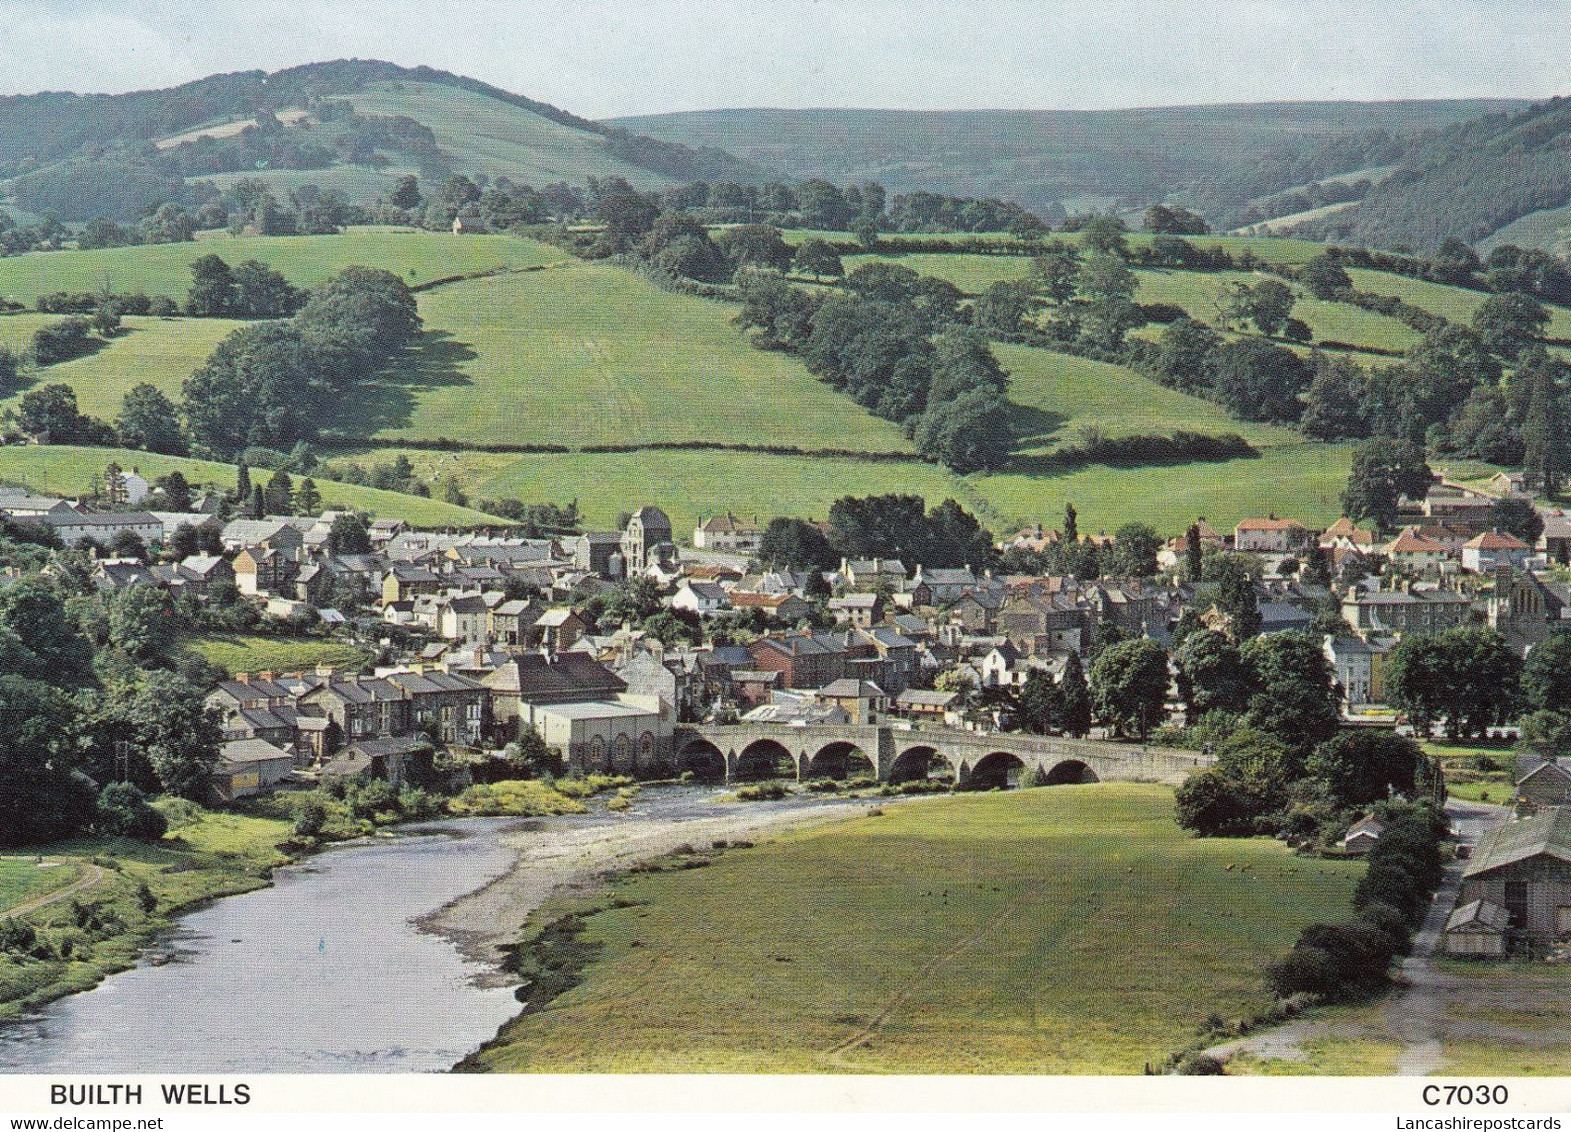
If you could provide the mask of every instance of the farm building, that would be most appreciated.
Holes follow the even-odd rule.
[[[1501,906],[1509,915],[1509,936],[1536,947],[1571,938],[1571,810],[1555,808],[1494,828],[1481,839],[1464,872],[1460,900],[1463,907],[1478,900]]]
[[[1342,846],[1347,852],[1360,855],[1368,853],[1375,843],[1385,831],[1385,824],[1371,816],[1360,820],[1352,825],[1342,839]]]
[[[1571,770],[1554,759],[1545,759],[1535,754],[1523,754],[1518,756],[1516,764],[1517,783],[1516,792],[1518,801],[1524,805],[1538,807],[1551,807],[1571,805]]]
[[[1506,952],[1506,935],[1510,917],[1503,907],[1485,900],[1474,900],[1460,906],[1451,913],[1445,928],[1443,946],[1446,954],[1456,956],[1502,957]]]

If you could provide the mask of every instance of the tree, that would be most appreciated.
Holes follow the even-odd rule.
[[[1205,581],[1214,586],[1216,607],[1228,618],[1228,634],[1234,642],[1241,644],[1259,635],[1262,622],[1258,607],[1258,597],[1253,578],[1247,563],[1241,556],[1232,554],[1217,554],[1206,560],[1204,572]]]
[[[1364,401],[1368,391],[1368,376],[1358,364],[1346,358],[1328,358],[1318,353],[1313,360],[1314,376],[1308,388],[1307,402],[1300,424],[1301,431],[1311,438],[1330,442],[1367,437],[1371,428],[1364,410]]]
[[[335,556],[344,555],[362,555],[371,553],[371,544],[367,527],[363,519],[359,515],[352,513],[344,513],[334,518],[328,533],[328,545],[330,553]]]
[[[797,273],[813,276],[819,282],[826,278],[837,278],[843,275],[844,269],[839,252],[827,241],[816,237],[804,241],[797,249],[792,264]]]
[[[1353,730],[1339,733],[1317,747],[1306,763],[1306,774],[1326,782],[1340,807],[1361,806],[1384,800],[1392,793],[1411,796],[1425,755],[1412,739],[1386,732],[1366,730]]]
[[[279,469],[272,476],[263,490],[264,513],[272,515],[292,515],[294,511],[294,491],[292,479],[286,471]]]
[[[186,314],[196,317],[224,317],[234,309],[235,297],[235,283],[229,264],[216,254],[209,253],[193,261],[190,267],[192,282],[185,301]]]
[[[172,672],[153,671],[124,704],[123,718],[133,731],[136,744],[146,756],[162,788],[169,793],[196,800],[206,797],[208,776],[216,761],[223,734],[216,712],[206,707],[204,690]]]
[[[69,386],[57,382],[24,392],[18,405],[17,423],[22,432],[29,435],[39,435],[47,433],[54,443],[70,443],[78,439],[85,430],[85,421],[78,409],[75,391]]]
[[[1152,204],[1144,214],[1144,230],[1150,233],[1184,235],[1202,235],[1210,231],[1206,221],[1199,215],[1186,209],[1160,204]]]
[[[1058,685],[1058,694],[1056,726],[1066,734],[1076,738],[1083,738],[1091,728],[1093,716],[1093,703],[1090,688],[1078,653],[1070,652]]]
[[[1384,530],[1395,525],[1398,500],[1402,497],[1423,498],[1434,479],[1422,449],[1408,440],[1374,439],[1360,446],[1355,452],[1347,484],[1341,498],[1343,513],[1355,521],[1371,521]]]
[[[1082,239],[1086,246],[1096,251],[1124,258],[1128,252],[1127,241],[1125,237],[1126,227],[1117,217],[1109,215],[1099,215],[1091,218],[1082,229]]]
[[[1051,678],[1044,670],[1033,668],[1028,674],[1019,694],[1017,713],[1021,723],[1028,732],[1041,735],[1048,734],[1057,722],[1060,711],[1058,691]]]
[[[1188,705],[1192,718],[1198,718],[1215,709],[1238,714],[1244,711],[1254,690],[1253,671],[1245,664],[1237,646],[1223,634],[1203,628],[1188,633],[1174,655],[1175,665],[1188,692]]]
[[[1000,396],[990,389],[974,389],[945,404],[930,407],[917,423],[913,440],[924,457],[962,473],[999,469],[1007,462],[1015,440],[1010,411]]]
[[[1080,254],[1075,247],[1061,240],[1055,240],[1047,245],[1040,254],[1033,258],[1030,279],[1032,285],[1045,292],[1055,303],[1064,304],[1074,297],[1080,277]]]
[[[727,229],[713,241],[735,270],[745,266],[760,268],[785,274],[793,264],[793,249],[785,243],[778,229],[769,224],[746,224]]]
[[[1298,279],[1316,299],[1330,300],[1353,288],[1351,278],[1335,257],[1325,251],[1305,263],[1299,270]]]
[[[1112,567],[1120,576],[1132,578],[1146,578],[1154,576],[1158,571],[1157,554],[1162,545],[1162,539],[1150,525],[1141,523],[1130,523],[1119,527],[1114,536],[1113,559]]]
[[[170,398],[152,384],[142,383],[132,387],[125,395],[120,414],[116,421],[116,432],[122,447],[172,455],[186,455],[190,448],[180,427],[176,406]]]
[[[301,304],[304,295],[289,282],[283,274],[255,260],[247,260],[237,265],[232,272],[232,312],[239,317],[265,319],[283,318],[294,314]]]
[[[1248,421],[1297,421],[1304,410],[1299,398],[1309,387],[1312,377],[1308,364],[1289,350],[1258,339],[1246,338],[1220,346],[1212,355],[1213,386],[1216,399],[1235,416]]]
[[[778,517],[769,521],[760,540],[759,560],[766,565],[778,569],[822,571],[832,569],[838,564],[839,558],[826,536],[816,525],[798,518]]]
[[[156,841],[162,838],[168,827],[167,820],[162,813],[147,804],[141,791],[130,782],[114,782],[103,787],[96,801],[94,826],[104,836],[120,836],[149,841]]]
[[[1257,637],[1240,647],[1241,658],[1252,673],[1254,692],[1249,701],[1247,717],[1250,726],[1271,735],[1293,748],[1304,751],[1336,734],[1340,724],[1340,706],[1333,675],[1319,639],[1303,632],[1284,632]]]
[[[1486,728],[1503,722],[1514,714],[1521,692],[1521,663],[1499,635],[1483,628],[1462,627],[1435,634],[1410,635],[1402,639],[1388,658],[1385,681],[1389,700],[1406,713],[1420,734],[1430,734],[1435,723],[1444,718],[1448,736],[1479,736]]]
[[[323,501],[315,483],[312,478],[307,477],[303,480],[297,493],[295,502],[297,510],[304,515],[312,516],[320,514],[323,507]]]
[[[1031,285],[1026,281],[1006,281],[995,282],[973,302],[972,312],[973,324],[984,331],[1005,335],[1018,335],[1036,300]]]
[[[1489,295],[1476,309],[1471,321],[1472,328],[1488,348],[1504,361],[1514,361],[1529,347],[1541,339],[1550,321],[1549,311],[1541,303],[1529,296],[1517,293]]]
[[[1215,768],[1192,774],[1179,786],[1175,798],[1175,815],[1177,823],[1201,836],[1245,836],[1253,832],[1255,800],[1238,781]]]
[[[660,214],[656,206],[647,199],[631,191],[612,193],[602,198],[595,207],[595,217],[605,226],[598,243],[609,255],[627,251],[650,232]]]
[[[1086,257],[1080,268],[1077,284],[1078,293],[1087,300],[1132,299],[1138,287],[1138,278],[1119,256],[1102,251],[1094,251]]]
[[[260,519],[265,517],[267,513],[267,504],[264,487],[260,482],[253,485],[246,518],[255,519]]]
[[[1571,712],[1571,629],[1556,629],[1530,652],[1524,664],[1521,677],[1521,686],[1524,703],[1529,710]]]
[[[152,585],[138,585],[118,592],[107,598],[108,642],[138,662],[154,662],[169,654],[177,638],[177,622],[172,601],[166,591]]]
[[[1155,364],[1158,376],[1164,383],[1185,392],[1202,393],[1209,390],[1211,382],[1209,363],[1212,354],[1222,343],[1221,337],[1208,327],[1187,317],[1172,321],[1162,332]]]
[[[1517,497],[1508,497],[1496,501],[1490,510],[1490,523],[1495,529],[1512,534],[1531,545],[1537,542],[1544,529],[1544,520],[1530,500]]]
[[[95,812],[92,785],[76,768],[72,730],[73,707],[67,694],[46,684],[6,674],[0,676],[0,706],[6,719],[6,741],[0,744],[0,846],[15,847],[53,840],[86,828]]]
[[[243,457],[237,462],[237,476],[235,493],[234,497],[236,501],[243,503],[248,502],[252,488],[248,465]]]
[[[1143,739],[1152,727],[1160,725],[1165,716],[1165,705],[1169,683],[1168,655],[1162,647],[1149,639],[1137,639],[1114,644],[1102,651],[1093,664],[1090,675],[1091,694],[1098,714],[1121,735],[1137,735]]]
[[[1291,316],[1295,300],[1291,289],[1278,279],[1266,279],[1249,290],[1246,306],[1248,316],[1262,333],[1268,336],[1276,336],[1282,333]]]
[[[389,200],[393,206],[411,212],[419,209],[422,201],[417,178],[413,173],[399,176]]]

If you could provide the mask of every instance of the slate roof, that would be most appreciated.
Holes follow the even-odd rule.
[[[1491,902],[1483,900],[1475,900],[1458,907],[1450,914],[1444,930],[1451,931],[1471,924],[1480,924],[1491,930],[1502,932],[1509,927],[1510,915],[1507,910]]]

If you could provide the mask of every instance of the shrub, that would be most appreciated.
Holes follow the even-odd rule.
[[[140,790],[129,782],[118,782],[107,785],[100,791],[96,804],[95,826],[100,833],[110,836],[122,836],[148,841],[155,841],[163,837],[169,827],[166,817],[147,803]]]
[[[327,807],[321,798],[308,794],[295,809],[293,827],[294,836],[305,838],[313,838],[319,836],[325,827],[328,815]]]
[[[1175,1067],[1179,1075],[1224,1075],[1223,1063],[1213,1056],[1202,1052],[1191,1051],[1182,1056]]]
[[[768,781],[741,787],[734,793],[737,801],[761,801],[778,800],[784,798],[789,792],[785,783],[778,781]]]

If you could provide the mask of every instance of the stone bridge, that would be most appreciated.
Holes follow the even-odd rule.
[[[1145,781],[1179,785],[1191,771],[1211,765],[1211,756],[1174,748],[1007,733],[980,733],[942,727],[746,723],[731,725],[686,725],[677,727],[672,746],[678,771],[690,771],[698,778],[727,782],[780,778],[800,780],[865,776],[892,783],[946,776],[964,787],[1020,785],[1044,774],[1048,783],[1086,783],[1108,780]]]

